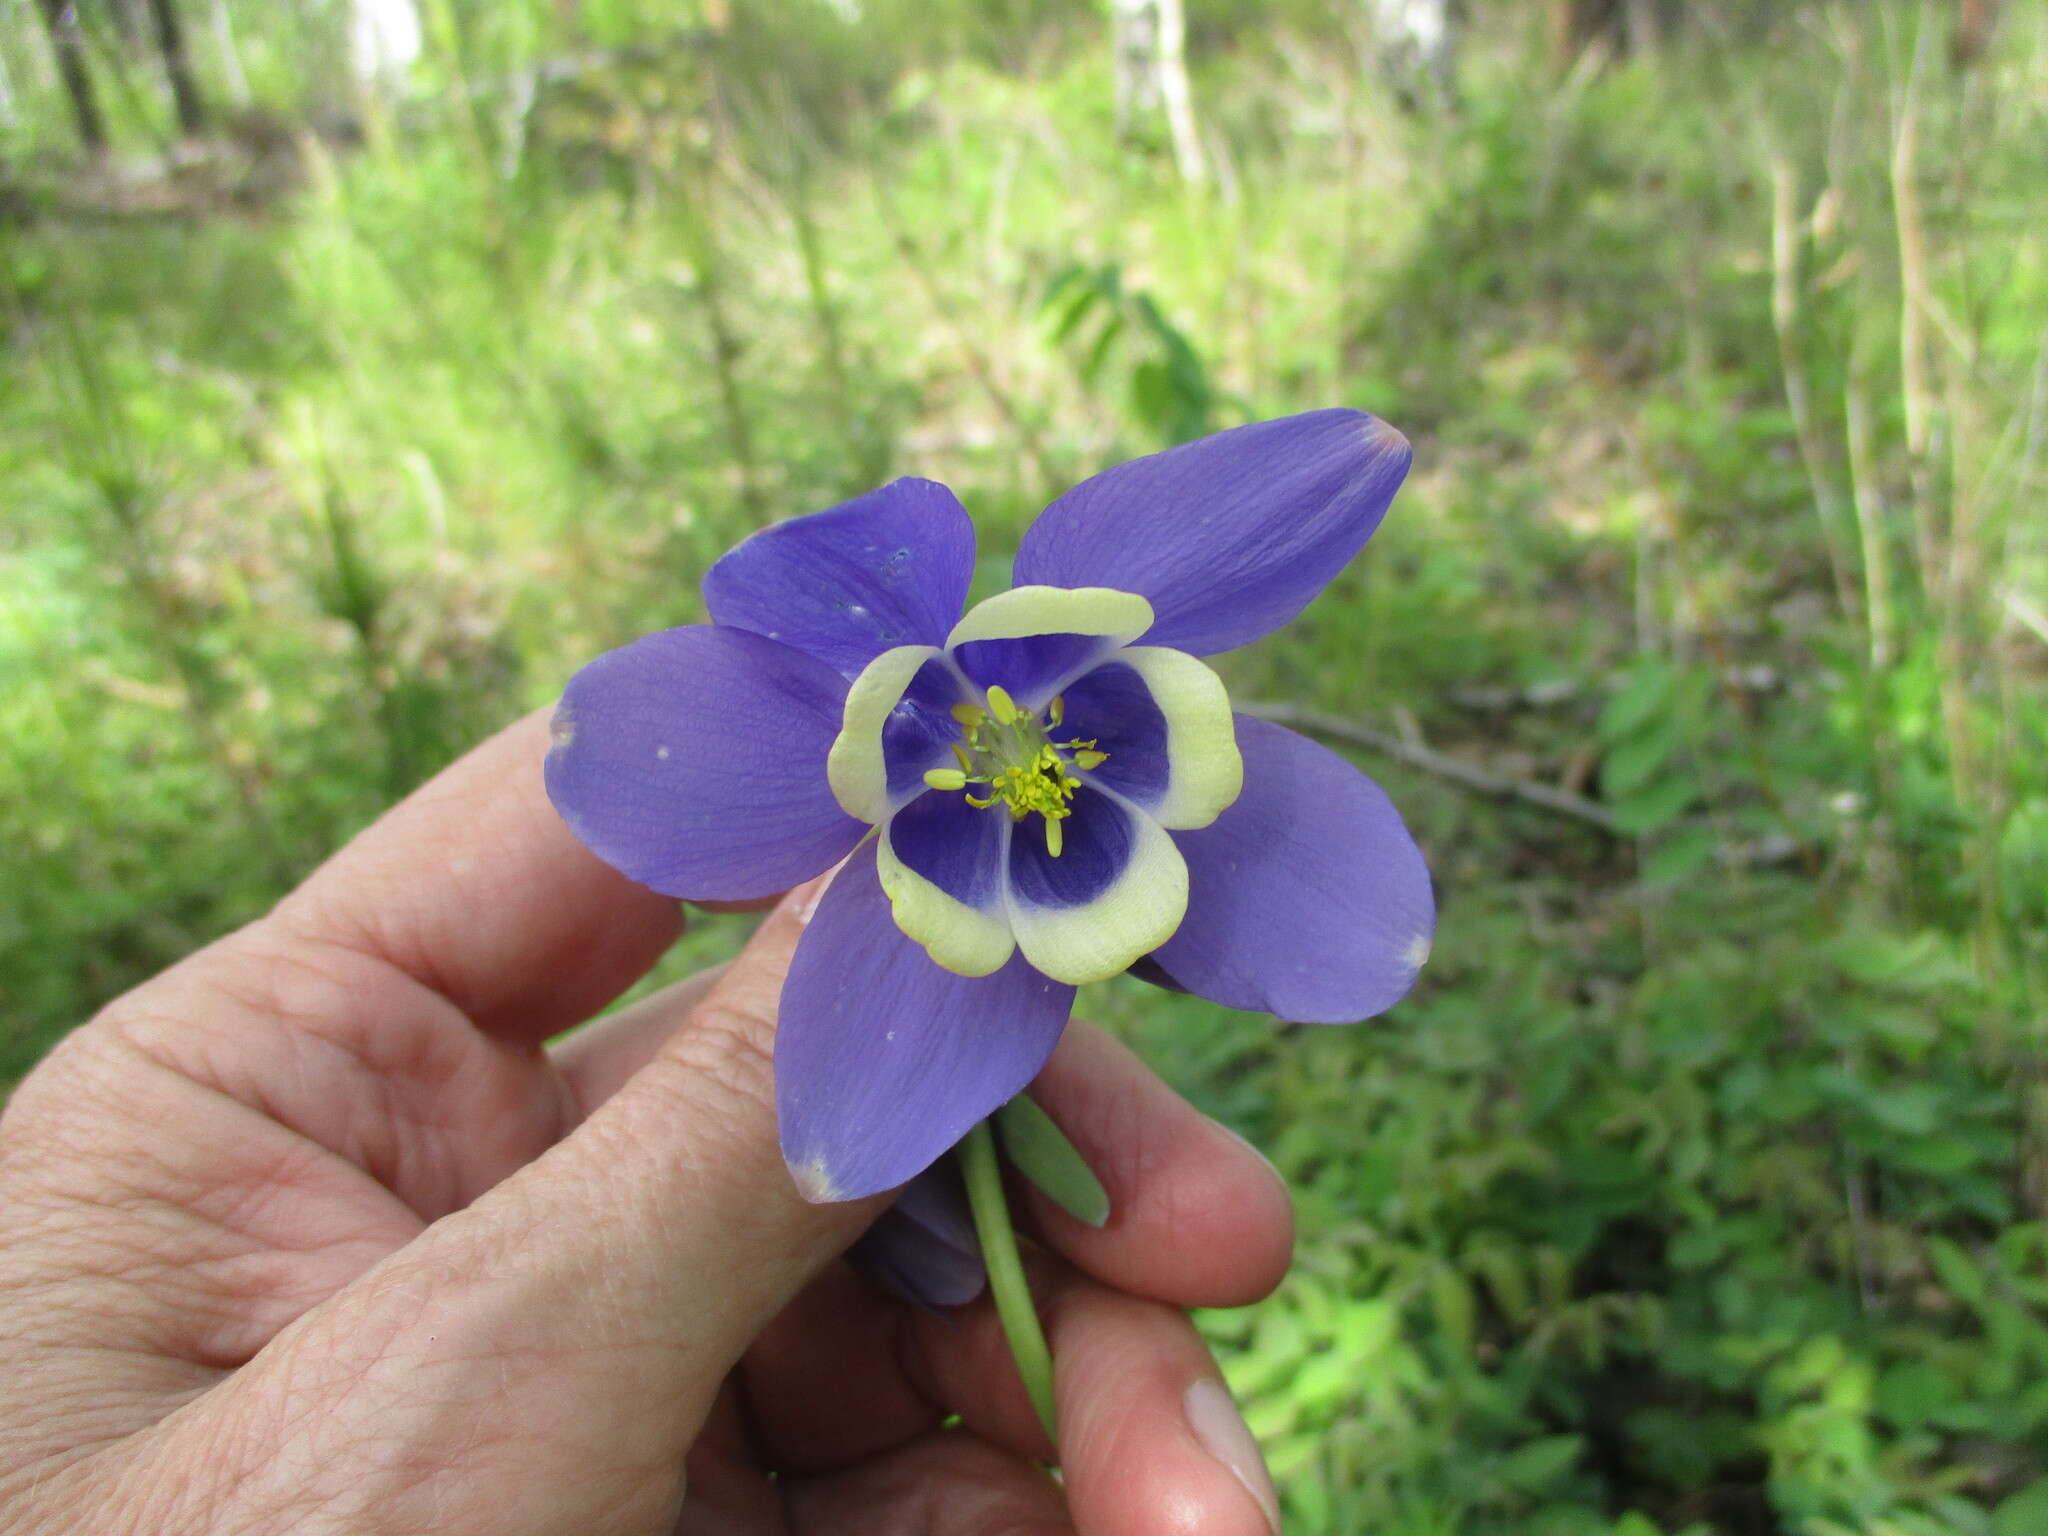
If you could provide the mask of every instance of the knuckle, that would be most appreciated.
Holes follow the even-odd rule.
[[[695,1189],[773,1187],[783,1176],[777,1132],[773,1064],[774,1017],[747,999],[714,996],[694,1011],[672,1039],[576,1132],[589,1154],[575,1162],[606,1179],[617,1199],[626,1170],[635,1170],[646,1183],[642,1195],[658,1203],[680,1182]]]
[[[700,1109],[707,1099],[722,1108],[773,1104],[773,1043],[776,1025],[773,1010],[755,999],[720,988],[699,1006],[653,1061],[652,1087],[681,1096]]]

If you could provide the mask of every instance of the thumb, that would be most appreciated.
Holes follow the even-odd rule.
[[[562,1142],[289,1327],[233,1384],[252,1409],[277,1425],[279,1391],[291,1395],[291,1423],[317,1422],[318,1453],[278,1455],[274,1429],[261,1477],[283,1476],[304,1508],[307,1479],[338,1482],[335,1496],[372,1519],[360,1529],[535,1530],[668,1531],[677,1513],[684,1453],[705,1421],[721,1382],[762,1327],[878,1214],[887,1197],[822,1207],[801,1199],[778,1150],[771,1056],[778,993],[823,880],[785,897],[714,987],[648,1061]],[[403,1464],[365,1468],[361,1457],[334,1458],[335,1436]],[[309,1386],[318,1392],[319,1415],[302,1412]]]

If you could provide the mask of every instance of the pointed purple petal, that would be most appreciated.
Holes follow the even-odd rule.
[[[854,1269],[897,1298],[935,1309],[963,1306],[980,1295],[987,1278],[979,1252],[958,1250],[936,1240],[926,1230],[898,1217],[894,1210],[884,1213],[846,1255]]]
[[[942,1243],[965,1252],[979,1255],[979,1241],[962,1178],[954,1161],[939,1162],[903,1187],[892,1209]]]
[[[1159,962],[1155,954],[1141,957],[1128,968],[1127,974],[1160,989],[1183,995],[1188,995],[1187,989],[1176,982]]]
[[[1210,828],[1174,834],[1189,868],[1190,900],[1182,926],[1152,957],[1179,987],[1230,1007],[1270,1012],[1288,1020],[1319,1023],[1351,1022],[1384,1011],[1409,991],[1434,935],[1434,900],[1423,859],[1386,795],[1351,764],[1314,742],[1269,723],[1239,715],[1236,726],[1246,774],[1241,797]]]
[[[847,1257],[854,1268],[899,1297],[933,1308],[960,1306],[974,1299],[984,1287],[986,1276],[971,1215],[958,1172],[949,1161],[941,1161],[906,1185],[895,1202],[851,1248]]]
[[[744,631],[694,625],[654,634],[595,659],[572,678],[555,713],[544,778],[550,798],[579,840],[631,878],[666,894],[692,899],[740,900],[775,894],[824,870],[853,846],[865,829],[833,800],[825,766],[847,685],[834,670],[804,653]]]
[[[1065,1025],[1075,990],[1041,976],[1017,956],[988,977],[966,978],[942,969],[896,927],[876,873],[873,848],[864,846],[833,880],[800,943],[781,995],[775,1070],[783,1152],[807,1199],[848,1200],[894,1187],[922,1172],[978,1122],[1026,1085],[1045,1064]]]
[[[1236,428],[1106,470],[1067,492],[1043,512],[1023,539],[1013,570],[1018,585],[1109,586],[1146,597],[1157,615],[1143,642],[1205,655],[1247,644],[1292,619],[1360,549],[1378,525],[1409,467],[1410,446],[1394,428],[1360,411],[1324,410]]]
[[[885,649],[904,644],[941,645],[962,611],[973,570],[975,543],[971,522],[952,491],[937,482],[907,477],[831,509],[774,525],[749,537],[716,562],[704,578],[702,595],[717,624],[750,630],[803,650],[851,677]]]

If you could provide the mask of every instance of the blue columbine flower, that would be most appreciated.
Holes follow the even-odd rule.
[[[571,679],[555,718],[546,787],[576,836],[627,876],[677,898],[739,900],[777,893],[851,856],[805,931],[782,993],[775,1062],[783,1150],[811,1200],[853,1199],[909,1181],[1038,1074],[1064,1028],[1076,986],[1130,969],[1219,1003],[1307,1022],[1350,1022],[1386,1009],[1409,989],[1433,936],[1434,905],[1421,857],[1385,794],[1346,761],[1290,731],[1231,711],[1222,683],[1199,657],[1245,645],[1292,619],[1358,551],[1380,522],[1411,461],[1402,435],[1363,412],[1328,410],[1243,426],[1104,471],[1053,501],[1023,537],[1011,588],[962,614],[976,554],[968,515],[946,486],[913,478],[750,536],[713,565],[702,587],[712,624],[659,632],[599,658]]]

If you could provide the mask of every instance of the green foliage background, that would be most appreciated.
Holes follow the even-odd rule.
[[[1444,909],[1436,956],[1409,1002],[1354,1030],[1288,1029],[1120,982],[1084,1000],[1198,1102],[1268,1147],[1301,1195],[1298,1269],[1271,1304],[1204,1320],[1305,1532],[2033,1536],[2048,1529],[2048,1099],[2040,1085],[2048,931],[2048,469],[2048,11],[2014,0],[1974,61],[1952,58],[1950,8],[1874,3],[1701,6],[1651,47],[1558,48],[1534,7],[1474,4],[1456,65],[1440,82],[1386,64],[1362,7],[1325,0],[1192,5],[1190,51],[1207,178],[1184,182],[1156,121],[1117,135],[1106,20],[1090,5],[429,2],[426,58],[391,100],[347,85],[341,7],[231,4],[193,46],[219,128],[180,147],[150,62],[96,38],[114,152],[81,162],[31,7],[0,7],[8,90],[0,175],[0,1074],[14,1075],[99,1003],[264,907],[377,810],[610,644],[700,616],[696,577],[738,535],[911,471],[949,481],[978,514],[992,577],[1039,505],[1092,468],[1236,421],[1340,402],[1383,413],[1415,441],[1417,470],[1368,554],[1288,633],[1223,663],[1236,698],[1309,711],[1395,794],[1431,857]],[[741,927],[709,919],[649,985],[729,949]]]

